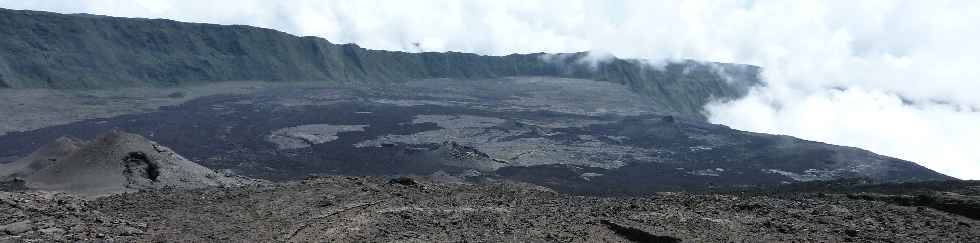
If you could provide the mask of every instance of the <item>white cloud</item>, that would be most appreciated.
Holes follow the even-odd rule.
[[[654,59],[684,58],[763,65],[768,86],[739,101],[708,106],[712,121],[745,130],[794,135],[802,138],[865,148],[878,153],[915,161],[935,170],[961,178],[980,179],[980,142],[980,65],[980,47],[974,41],[980,38],[980,1],[908,1],[886,0],[850,1],[765,1],[759,0],[707,1],[520,1],[330,1],[296,0],[289,1],[235,0],[192,1],[54,0],[0,0],[0,7],[90,13],[120,16],[166,18],[184,21],[251,25],[272,28],[300,35],[317,35],[339,43],[356,43],[367,48],[416,51],[415,42],[425,51],[460,51],[502,55],[510,53],[600,51],[620,56]]]

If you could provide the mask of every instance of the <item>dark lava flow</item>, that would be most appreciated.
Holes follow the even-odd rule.
[[[214,169],[231,169],[243,175],[277,181],[300,179],[310,175],[375,175],[428,174],[438,171],[457,173],[464,169],[413,159],[412,150],[437,148],[441,143],[416,145],[392,144],[387,146],[356,148],[353,144],[387,135],[407,135],[441,128],[432,123],[412,124],[416,115],[468,115],[509,119],[541,120],[547,118],[609,121],[605,124],[551,129],[560,135],[543,136],[557,143],[572,143],[581,135],[592,135],[608,143],[639,147],[658,151],[657,161],[645,161],[627,156],[621,159],[627,166],[610,170],[592,167],[557,164],[523,167],[505,167],[481,177],[512,179],[547,186],[560,191],[589,194],[632,195],[668,190],[684,190],[753,185],[777,185],[788,181],[786,177],[765,171],[772,168],[799,173],[812,168],[833,168],[838,147],[789,137],[742,132],[723,126],[653,115],[628,117],[611,116],[595,117],[543,111],[499,112],[439,105],[399,106],[372,102],[366,97],[383,98],[387,96],[358,91],[321,89],[295,90],[282,89],[253,95],[223,95],[200,98],[176,106],[164,107],[155,112],[89,120],[25,132],[14,132],[0,137],[0,158],[23,156],[62,135],[88,139],[115,128],[139,134],[171,148],[193,161]],[[341,132],[336,140],[301,149],[279,150],[265,138],[272,130],[309,124],[368,125],[364,131]],[[323,105],[284,106],[275,103],[285,97],[311,96],[333,101]],[[890,167],[901,173],[888,176],[912,178],[925,169],[911,163],[890,163]],[[724,176],[696,175],[690,172],[701,170],[717,170]],[[716,136],[723,142],[707,142],[698,136]],[[532,132],[509,138],[543,137]],[[603,136],[627,137],[625,141],[613,141]],[[601,174],[585,179],[582,173]],[[794,144],[792,149],[782,148],[784,144]],[[510,129],[503,124],[492,129]],[[698,145],[712,148],[694,150]]]
[[[92,139],[98,134],[113,129],[136,133],[169,147],[191,160],[215,169],[233,168],[245,175],[274,180],[290,180],[316,174],[374,175],[416,173],[427,174],[438,170],[457,171],[457,168],[428,164],[410,163],[403,158],[407,145],[356,148],[353,144],[386,135],[411,134],[441,128],[431,123],[411,124],[416,115],[467,115],[510,118],[558,117],[566,116],[580,119],[584,117],[550,112],[509,112],[505,114],[461,108],[430,105],[406,107],[365,102],[347,101],[326,105],[286,107],[267,103],[262,97],[223,95],[196,99],[181,105],[163,108],[155,112],[89,120],[25,132],[15,132],[0,137],[0,147],[6,148],[0,156],[22,156],[61,136],[71,136],[84,139]],[[307,148],[290,150],[277,150],[274,144],[268,142],[264,139],[271,131],[286,127],[321,123],[336,125],[368,125],[363,132],[341,132],[336,140]]]

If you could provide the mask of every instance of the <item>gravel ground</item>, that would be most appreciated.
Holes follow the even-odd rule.
[[[465,241],[488,242],[514,241],[529,242],[760,242],[783,241],[827,242],[980,242],[980,221],[925,207],[909,207],[833,194],[801,194],[794,196],[771,196],[722,194],[661,193],[645,197],[586,197],[562,195],[540,187],[517,183],[491,182],[468,184],[433,181],[425,178],[401,178],[393,180],[377,177],[318,177],[299,182],[267,186],[150,191],[105,197],[92,201],[84,201],[64,196],[39,193],[0,193],[0,241],[160,241],[183,242],[219,241],[288,241],[448,242]]]

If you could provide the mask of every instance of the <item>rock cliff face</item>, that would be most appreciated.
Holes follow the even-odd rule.
[[[86,15],[69,15],[32,11],[0,10],[0,88],[48,88],[71,89],[129,86],[164,86],[195,82],[246,80],[396,83],[414,79],[439,78],[473,79],[512,76],[551,76],[581,78],[624,84],[637,92],[647,95],[662,106],[663,111],[698,117],[702,106],[711,99],[732,99],[744,95],[751,86],[760,84],[757,66],[686,61],[653,66],[643,61],[613,58],[593,63],[586,53],[560,54],[517,54],[505,56],[486,56],[464,53],[408,53],[365,49],[353,44],[335,44],[318,37],[299,37],[274,30],[245,26],[184,23],[167,20],[123,18]]]

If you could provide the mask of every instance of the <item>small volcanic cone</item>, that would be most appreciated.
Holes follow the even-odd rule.
[[[114,131],[100,136],[88,143],[69,138],[62,138],[22,159],[4,166],[12,167],[11,173],[0,174],[0,180],[18,178],[24,181],[27,188],[31,190],[55,191],[68,193],[86,197],[93,197],[148,189],[169,188],[197,188],[213,186],[235,186],[255,183],[254,180],[225,176],[186,159],[167,148],[136,134]]]

